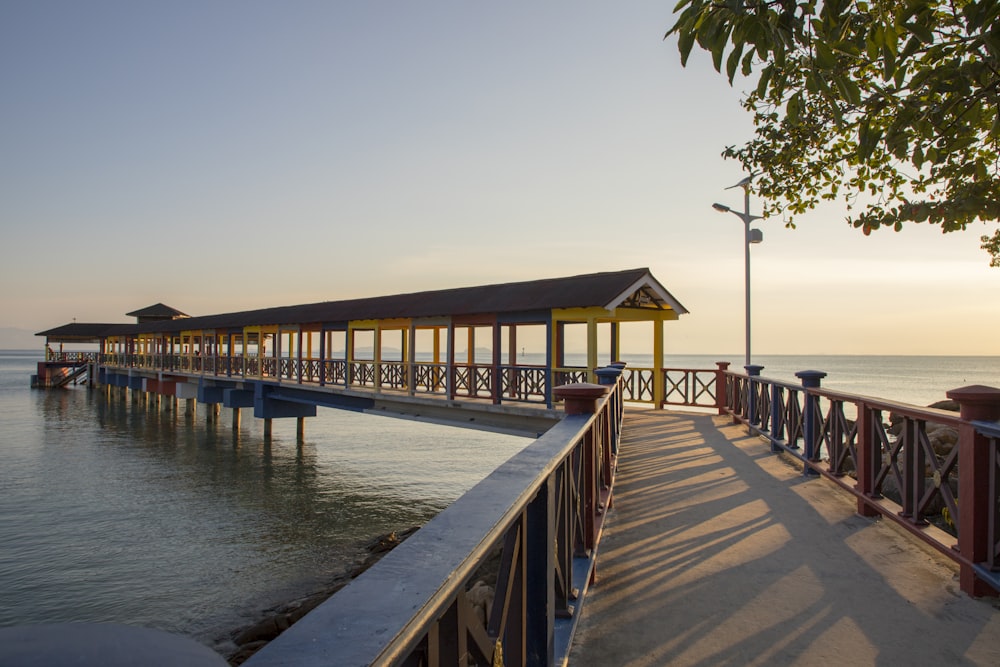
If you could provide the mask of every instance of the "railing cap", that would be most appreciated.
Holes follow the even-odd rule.
[[[1000,418],[1000,389],[982,385],[971,385],[951,390],[946,392],[946,396],[959,404],[961,418],[965,420],[973,420],[994,421]]]
[[[803,387],[819,387],[822,379],[827,376],[826,372],[811,370],[803,370],[795,373],[795,376],[801,379]]]
[[[761,371],[764,369],[763,365],[752,364],[744,366],[744,367],[748,375],[753,376],[759,376]]]
[[[596,410],[596,402],[610,391],[611,386],[589,383],[574,383],[553,388],[554,397],[564,400],[564,410],[568,415],[585,414],[593,414]]]
[[[610,366],[607,367],[595,369],[594,373],[598,378],[600,385],[613,385],[621,375],[624,369],[621,367],[616,367]]]

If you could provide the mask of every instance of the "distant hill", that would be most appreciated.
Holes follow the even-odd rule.
[[[35,332],[23,329],[8,327],[0,327],[0,349],[42,349],[44,345],[44,337],[39,337],[34,335]]]

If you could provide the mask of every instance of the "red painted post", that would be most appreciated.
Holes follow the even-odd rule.
[[[554,389],[555,398],[564,400],[564,409],[567,415],[592,414],[596,411],[597,401],[611,391],[609,386],[587,383],[577,383],[559,386]]]
[[[862,516],[871,517],[878,516],[879,512],[869,505],[863,498],[876,498],[874,483],[876,472],[880,462],[880,457],[876,452],[875,447],[881,447],[880,441],[874,437],[873,427],[874,423],[872,412],[866,402],[860,400],[857,404],[857,436],[856,445],[857,459],[856,464],[858,481],[855,487],[863,497],[859,497],[857,501],[857,512]]]
[[[990,464],[989,439],[977,433],[971,421],[994,421],[1000,418],[1000,389],[978,385],[973,385],[946,392],[946,396],[959,403],[962,422],[959,428],[959,456],[958,460],[959,480],[959,536],[958,549],[963,559],[974,564],[982,563],[988,559],[989,543],[989,524],[994,510],[990,496]],[[977,578],[971,566],[963,564],[960,569],[960,584],[963,591],[972,596],[997,595],[993,588]]]
[[[716,362],[717,368],[715,376],[715,385],[716,405],[719,415],[725,414],[726,402],[726,372],[730,366],[730,362]]]

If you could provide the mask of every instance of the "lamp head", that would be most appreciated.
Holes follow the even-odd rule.
[[[732,210],[728,206],[718,203],[713,203],[712,206],[714,209],[720,212],[729,212]]]

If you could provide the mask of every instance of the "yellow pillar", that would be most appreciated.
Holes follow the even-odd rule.
[[[587,355],[588,381],[592,383],[596,382],[596,376],[594,372],[598,363],[598,349],[597,322],[595,318],[591,317],[587,319]]]
[[[653,354],[654,364],[654,372],[653,385],[654,395],[653,399],[655,407],[662,408],[665,397],[665,390],[663,373],[664,359],[663,351],[664,349],[664,339],[663,330],[664,322],[660,320],[653,321],[654,335],[654,349]]]
[[[376,323],[374,329],[374,349],[373,353],[374,361],[374,367],[373,378],[375,391],[380,391],[381,387],[381,327],[379,323]]]

